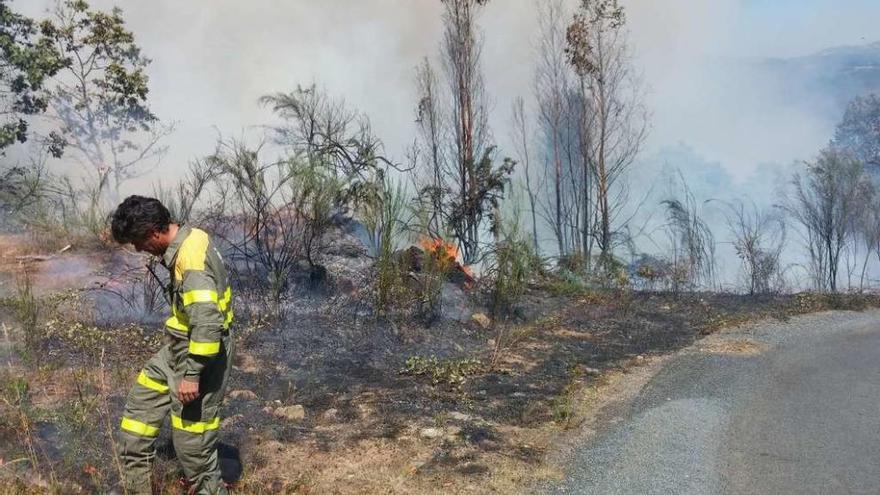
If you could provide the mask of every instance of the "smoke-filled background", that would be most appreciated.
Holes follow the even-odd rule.
[[[849,100],[880,86],[880,52],[874,23],[880,16],[880,4],[869,0],[721,0],[709,2],[701,0],[625,1],[630,48],[646,92],[645,105],[650,113],[648,138],[630,172],[632,202],[641,205],[637,218],[664,217],[656,211],[672,172],[679,169],[698,200],[747,198],[763,206],[773,206],[779,188],[789,181],[792,164],[812,158],[829,142]],[[426,57],[436,61],[442,35],[442,5],[440,1],[338,0],[323,2],[155,1],[125,3],[95,0],[93,8],[121,7],[126,22],[149,59],[150,106],[160,119],[177,125],[165,142],[169,148],[160,165],[149,174],[126,185],[128,192],[178,178],[187,162],[213,151],[218,135],[240,136],[273,122],[273,113],[256,102],[260,96],[314,83],[368,115],[389,156],[402,162],[414,138],[417,98],[414,69]],[[482,65],[490,107],[489,125],[502,156],[514,156],[511,140],[511,102],[520,95],[529,109],[533,104],[537,28],[535,0],[495,0],[480,12],[477,22],[482,38]],[[31,17],[43,17],[54,1],[15,2],[14,7]],[[639,241],[648,248],[663,241],[647,235]],[[731,274],[738,262],[719,263],[721,272]],[[705,214],[711,224],[723,218],[708,208]],[[723,255],[724,231],[717,232]],[[793,237],[789,251],[799,249]],[[572,13],[577,2],[567,3]]]
[[[227,134],[268,122],[272,115],[257,105],[259,96],[315,82],[368,114],[392,155],[400,156],[412,138],[415,107],[414,69],[424,56],[436,57],[442,31],[440,2],[425,1],[335,0],[331,2],[282,2],[192,1],[116,2],[100,0],[91,3],[97,8],[121,7],[126,20],[152,63],[149,68],[152,106],[159,118],[179,122],[165,164],[179,164],[212,149],[217,127]],[[684,143],[710,162],[716,161],[737,180],[747,179],[762,163],[808,158],[829,139],[850,91],[845,73],[829,74],[824,70],[844,61],[847,53],[829,48],[874,43],[880,4],[868,0],[744,1],[625,1],[633,51],[649,90],[647,103],[653,115],[647,156],[665,147]],[[504,141],[512,98],[532,94],[537,26],[535,0],[506,0],[489,3],[478,19],[484,36],[483,62],[488,92],[494,105],[490,120],[496,137]],[[55,3],[49,0],[15,3],[22,12],[38,18]]]

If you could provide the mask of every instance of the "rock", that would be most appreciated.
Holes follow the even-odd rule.
[[[459,421],[467,421],[471,420],[471,416],[467,414],[455,411],[448,413],[448,416],[452,419]]]
[[[240,422],[243,418],[243,414],[235,414],[235,415],[222,419],[221,424],[221,428],[229,428]]]
[[[235,363],[233,368],[239,371],[246,373],[255,373],[259,371],[259,367],[255,358],[249,354],[241,352],[237,354],[235,359]]]
[[[253,391],[249,390],[234,390],[229,393],[229,397],[232,399],[253,400],[257,400],[257,395]]]
[[[322,418],[326,421],[333,422],[337,421],[338,417],[338,410],[334,408],[332,408],[327,410],[323,413]]]
[[[358,289],[355,285],[354,281],[348,278],[336,278],[336,289],[338,293],[345,295],[351,295]]]
[[[371,406],[367,404],[358,404],[357,407],[359,414],[361,418],[367,418],[371,416],[375,413],[375,409]]]
[[[460,437],[456,434],[448,434],[443,437],[443,441],[447,444],[456,444],[458,443],[463,439]]]
[[[336,293],[349,295],[367,286],[369,282],[366,277],[370,272],[370,268],[373,264],[373,260],[367,256],[361,257],[326,256],[322,258],[323,264],[327,271],[328,281],[328,288]]]
[[[444,433],[442,429],[436,428],[425,428],[420,431],[420,437],[427,439],[435,439],[441,437]]]
[[[274,416],[284,419],[297,422],[302,421],[305,417],[305,408],[301,405],[294,405],[292,406],[287,406],[276,408],[273,412]]]
[[[465,323],[471,319],[473,312],[473,308],[470,299],[467,294],[461,287],[449,282],[444,282],[441,289],[440,317],[444,320]]]
[[[347,214],[337,214],[333,218],[334,226],[327,230],[321,239],[323,246],[322,255],[356,258],[367,256],[371,253],[369,232],[363,224]]]
[[[491,320],[488,316],[483,313],[476,313],[471,316],[472,320],[484,329],[488,329],[491,325]]]

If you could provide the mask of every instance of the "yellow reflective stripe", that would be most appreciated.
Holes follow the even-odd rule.
[[[221,342],[205,342],[189,341],[189,353],[191,354],[205,356],[211,356],[219,354]]]
[[[170,389],[166,384],[153,379],[148,376],[142,371],[138,376],[137,383],[149,389],[156,391],[160,393],[165,393]]]
[[[142,422],[125,417],[123,417],[121,423],[121,429],[135,434],[140,436],[151,437],[157,437],[160,429]]]
[[[231,301],[232,295],[231,288],[227,287],[224,293],[223,298],[218,301],[218,306],[221,311],[225,311]]]
[[[223,326],[227,330],[233,319],[233,313],[230,305],[232,297],[231,287],[227,287],[224,292],[224,297],[218,300],[217,292],[212,290],[194,290],[188,291],[182,294],[182,303],[186,306],[196,302],[215,302],[224,318]],[[165,325],[170,328],[185,333],[189,333],[189,326],[187,317],[183,311],[179,311],[176,306],[172,306],[172,316],[166,320]]]
[[[181,332],[188,333],[189,329],[188,325],[180,320],[177,316],[171,316],[165,321],[165,325],[168,327]]]
[[[218,303],[218,295],[216,291],[212,290],[190,290],[182,294],[182,299],[184,306],[188,306],[191,304],[198,302],[209,302]]]
[[[191,433],[196,433],[200,434],[206,431],[218,429],[220,425],[220,420],[219,416],[214,418],[211,420],[206,422],[198,421],[191,421],[185,420],[173,414],[171,416],[171,423],[173,428]]]

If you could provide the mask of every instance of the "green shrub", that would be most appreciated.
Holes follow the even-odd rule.
[[[541,268],[541,262],[534,250],[533,243],[529,237],[521,232],[518,219],[514,217],[511,221],[506,223],[502,226],[499,238],[492,251],[491,262],[484,274],[490,285],[490,305],[493,316],[500,316],[509,315],[524,293],[530,280]]]
[[[582,277],[571,271],[563,268],[553,273],[547,275],[544,280],[545,289],[554,295],[561,296],[571,296],[580,294],[588,290],[588,286]]]
[[[364,224],[371,236],[372,247],[376,257],[375,302],[377,310],[382,311],[388,309],[394,301],[400,300],[405,285],[401,282],[403,274],[395,255],[400,239],[408,226],[404,216],[406,209],[406,193],[401,184],[391,187],[383,182],[376,195],[365,201],[362,210]]]
[[[435,356],[426,357],[414,356],[407,359],[401,374],[413,376],[429,376],[434,386],[442,384],[460,391],[465,384],[468,377],[477,374],[482,368],[482,363],[475,359],[439,359]]]

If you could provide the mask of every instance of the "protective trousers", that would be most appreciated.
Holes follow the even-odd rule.
[[[151,483],[152,463],[155,457],[155,440],[165,419],[170,412],[172,439],[176,454],[195,494],[226,494],[227,490],[221,480],[216,446],[220,423],[219,410],[225,393],[233,356],[233,342],[231,336],[223,336],[220,354],[209,363],[200,375],[199,398],[184,406],[177,397],[177,387],[183,375],[183,368],[188,352],[188,340],[166,336],[166,343],[147,363],[129,393],[125,407],[119,436],[120,456],[125,470],[123,482],[128,494],[152,494]]]

